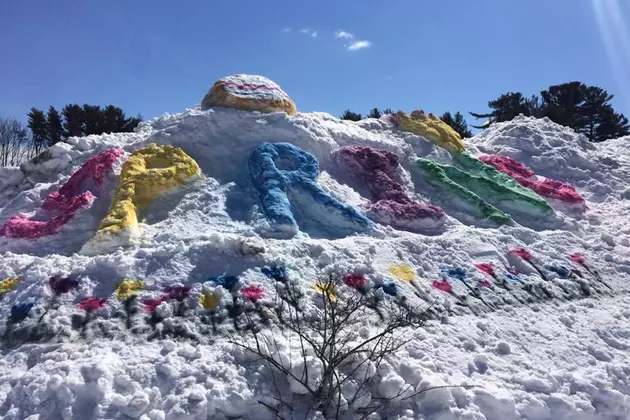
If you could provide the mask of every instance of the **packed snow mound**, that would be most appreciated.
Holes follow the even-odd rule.
[[[248,343],[250,321],[276,339],[275,361],[294,361],[292,372],[308,371],[311,382],[321,377],[322,367],[311,354],[306,359],[266,314],[280,295],[313,316],[319,313],[322,293],[370,293],[376,306],[355,329],[362,336],[379,326],[378,306],[384,302],[432,308],[425,328],[404,332],[412,341],[377,366],[368,365],[359,373],[372,379],[370,393],[353,408],[369,406],[371,399],[395,397],[387,411],[370,418],[429,419],[617,419],[630,417],[630,299],[627,278],[630,270],[630,156],[623,138],[597,145],[547,119],[520,118],[493,126],[449,152],[436,141],[402,129],[387,118],[345,122],[325,113],[263,113],[225,108],[196,108],[143,123],[132,133],[72,138],[56,145],[20,168],[3,168],[0,173],[0,227],[15,219],[45,222],[55,216],[41,210],[48,197],[60,195],[74,174],[90,172],[98,155],[121,149],[100,181],[72,190],[71,198],[90,191],[90,205],[70,206],[72,215],[41,235],[0,235],[0,317],[7,321],[2,331],[4,356],[0,362],[0,417],[8,419],[131,418],[152,419],[274,418],[259,402],[274,405],[276,389],[268,368],[228,338]],[[579,209],[542,198],[476,158],[484,154],[503,155],[518,161],[540,176],[573,185],[588,206]],[[91,240],[119,201],[134,213],[122,212],[136,233],[102,246]],[[148,169],[131,173],[124,164],[156,148],[172,150]],[[288,376],[281,379],[285,402],[305,392],[304,386]],[[346,279],[337,292],[321,288],[320,281],[330,275]],[[432,177],[417,168],[424,162],[441,169]],[[435,389],[413,395],[417,391],[446,384],[468,386]],[[186,163],[180,180],[173,156]],[[501,211],[500,223],[486,216]],[[352,393],[353,380],[341,392]]]
[[[201,109],[207,109],[215,107],[221,107],[263,112],[272,112],[283,111],[290,115],[294,115],[298,112],[295,104],[288,94],[281,89],[276,83],[262,76],[241,74],[230,76],[221,79],[214,84],[201,103]]]

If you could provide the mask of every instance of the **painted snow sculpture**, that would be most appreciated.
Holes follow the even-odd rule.
[[[494,155],[485,155],[480,157],[480,160],[514,179],[522,186],[530,189],[544,197],[572,204],[584,204],[585,200],[578,193],[573,186],[562,182],[551,179],[546,179],[540,180],[536,178],[535,174],[521,163],[506,156]]]
[[[460,135],[447,124],[435,116],[431,112],[427,115],[421,110],[415,110],[409,116],[402,111],[398,111],[390,116],[390,120],[399,130],[410,132],[424,137],[431,142],[446,149],[453,154],[458,154],[465,151],[465,147]]]
[[[427,176],[429,181],[449,189],[453,192],[478,208],[483,216],[500,222],[505,219],[506,213],[496,213],[497,208],[507,211],[514,211],[536,215],[553,214],[553,210],[546,201],[537,195],[513,182],[496,175],[488,172],[494,168],[477,168],[477,172],[486,170],[485,177],[469,173],[450,165],[443,165],[430,160],[419,158],[416,162],[416,168],[422,169]],[[463,188],[452,186],[449,181],[453,182]]]
[[[507,223],[511,220],[511,216],[503,212],[486,201],[474,192],[462,185],[460,185],[462,180],[467,187],[478,179],[470,179],[471,175],[449,165],[441,165],[431,160],[419,158],[415,162],[414,169],[422,171],[423,177],[430,183],[461,199],[473,207],[469,210],[475,211],[478,215],[482,217],[498,223]],[[450,179],[452,175],[454,179]],[[447,174],[447,167],[449,170]]]
[[[55,234],[74,217],[78,210],[89,208],[99,195],[105,176],[111,172],[114,164],[124,155],[124,151],[120,149],[110,149],[93,157],[83,164],[81,168],[73,174],[59,190],[48,195],[38,212],[32,217],[21,216],[11,217],[0,229],[0,236],[11,238],[21,238],[32,239]]]
[[[101,222],[95,238],[97,242],[108,237],[130,236],[137,234],[138,228],[137,211],[148,205],[160,195],[184,184],[200,173],[200,169],[196,162],[181,149],[170,145],[158,146],[150,144],[145,147],[134,152],[123,165],[118,186],[108,213]]]
[[[365,212],[368,217],[376,222],[392,226],[399,229],[417,232],[441,226],[446,218],[441,208],[412,200],[399,182],[399,169],[398,156],[388,151],[358,146],[346,146],[332,152],[333,161],[362,189],[368,189],[372,203]]]
[[[300,215],[301,221],[316,225],[318,230],[333,236],[346,236],[353,233],[366,231],[373,227],[373,223],[367,218],[352,207],[336,200],[322,189],[316,182],[319,171],[319,164],[314,156],[289,143],[265,143],[260,145],[251,155],[249,161],[249,171],[253,185],[259,191],[262,208],[272,228],[271,235],[280,238],[292,238],[299,230],[293,211]]]
[[[242,110],[253,111],[257,111],[265,113],[278,112],[285,112],[290,115],[295,115],[297,112],[296,105],[286,92],[283,91],[276,83],[265,77],[256,75],[236,74],[221,79],[216,82],[205,96],[201,104],[201,109],[207,109],[215,107],[233,108]]]
[[[457,156],[456,161],[461,166],[473,174],[482,176],[498,184],[507,189],[512,191],[520,197],[517,201],[522,202],[526,202],[529,206],[517,208],[521,210],[528,208],[534,209],[535,212],[552,213],[554,210],[545,200],[535,192],[522,186],[509,176],[490,165],[466,153],[463,153]]]

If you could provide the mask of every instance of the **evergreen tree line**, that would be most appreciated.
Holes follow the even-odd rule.
[[[486,128],[492,124],[511,120],[520,114],[540,118],[546,117],[559,124],[569,127],[575,131],[585,135],[590,141],[598,142],[630,135],[630,125],[627,117],[615,111],[610,102],[614,96],[601,87],[591,86],[575,81],[551,86],[546,90],[541,91],[541,96],[535,95],[528,98],[520,92],[511,92],[500,95],[497,99],[488,102],[488,107],[492,110],[487,113],[469,113],[477,119],[488,119],[482,126],[471,126],[479,129]],[[459,111],[453,115],[449,112],[445,112],[439,118],[449,125],[464,138],[473,136],[463,115]],[[353,112],[348,109],[342,114],[341,119],[358,121],[364,118],[361,114]],[[379,118],[384,114],[391,113],[390,108],[383,111],[374,108],[367,114],[365,118]]]
[[[119,132],[131,132],[142,121],[141,117],[127,117],[121,108],[111,105],[102,108],[97,105],[90,105],[86,104],[82,106],[75,104],[67,104],[60,112],[51,105],[46,113],[33,107],[28,114],[28,127],[32,134],[32,139],[36,155],[45,148],[70,137],[97,134]]]
[[[520,114],[540,118],[547,117],[557,123],[571,128],[576,132],[584,134],[590,141],[599,142],[628,135],[630,134],[630,125],[627,117],[615,111],[610,103],[614,96],[600,87],[587,85],[576,81],[552,86],[542,91],[540,96],[534,95],[528,99],[520,92],[511,92],[503,94],[496,99],[488,102],[491,113],[470,113],[473,117],[488,119],[484,125],[476,128],[484,128],[496,122],[509,121]]]
[[[0,166],[16,166],[42,152],[45,148],[74,136],[86,136],[92,134],[97,134],[117,132],[131,132],[142,120],[141,116],[133,117],[128,117],[122,109],[113,105],[109,105],[102,108],[97,105],[88,105],[68,104],[59,111],[51,105],[47,112],[33,107],[27,115],[27,124],[25,125],[17,119],[0,115]]]

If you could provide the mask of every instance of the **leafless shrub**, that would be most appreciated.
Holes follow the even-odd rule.
[[[342,279],[331,276],[320,283],[321,301],[317,312],[308,312],[285,297],[299,295],[299,292],[285,290],[275,309],[279,330],[274,331],[252,329],[254,339],[249,344],[241,338],[232,337],[230,342],[245,349],[269,368],[275,391],[274,403],[259,401],[278,418],[283,418],[283,414],[295,418],[298,412],[304,412],[306,417],[314,411],[319,411],[327,418],[342,418],[363,419],[378,411],[384,410],[392,402],[406,399],[435,388],[427,388],[415,393],[411,385],[404,387],[394,396],[379,398],[376,390],[381,377],[375,373],[386,358],[391,357],[411,339],[410,329],[421,328],[427,319],[427,308],[420,309],[410,306],[404,298],[378,299],[372,291],[363,290],[340,294],[336,292],[341,287]],[[287,341],[296,345],[299,360],[282,354],[281,350]],[[290,402],[282,398],[286,394],[294,395]],[[371,326],[366,319],[374,319],[375,323]],[[301,391],[292,394],[289,389]],[[373,317],[375,310],[379,316]]]

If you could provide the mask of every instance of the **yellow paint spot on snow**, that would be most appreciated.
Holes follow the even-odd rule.
[[[138,229],[137,213],[142,208],[148,205],[161,194],[184,184],[192,177],[199,174],[200,170],[198,164],[181,149],[170,145],[158,146],[150,144],[145,147],[134,152],[125,163],[122,168],[120,180],[109,211],[105,218],[100,223],[97,237],[107,233],[115,234],[126,228],[134,232]]]
[[[433,143],[448,150],[452,153],[458,154],[466,150],[460,135],[447,124],[432,114],[426,115],[422,110],[417,110],[412,112],[410,116],[401,111],[396,112],[393,116],[395,122],[399,129],[416,134],[421,135]]]
[[[203,308],[207,310],[212,310],[218,307],[220,300],[220,299],[219,295],[213,292],[212,293],[208,292],[206,293],[200,297],[200,302]]]
[[[21,280],[17,277],[10,277],[3,279],[0,283],[0,296],[1,296],[7,293],[13,289],[19,284]]]
[[[323,283],[319,282],[317,282],[313,285],[313,289],[320,293],[330,301],[332,301],[336,299],[337,291],[336,287],[332,284]]]
[[[391,266],[388,270],[389,273],[400,280],[406,282],[412,282],[415,278],[415,271],[411,267],[404,265],[398,265],[396,266]]]
[[[124,280],[117,285],[115,289],[118,299],[122,300],[138,294],[144,285],[144,282],[139,280]]]

